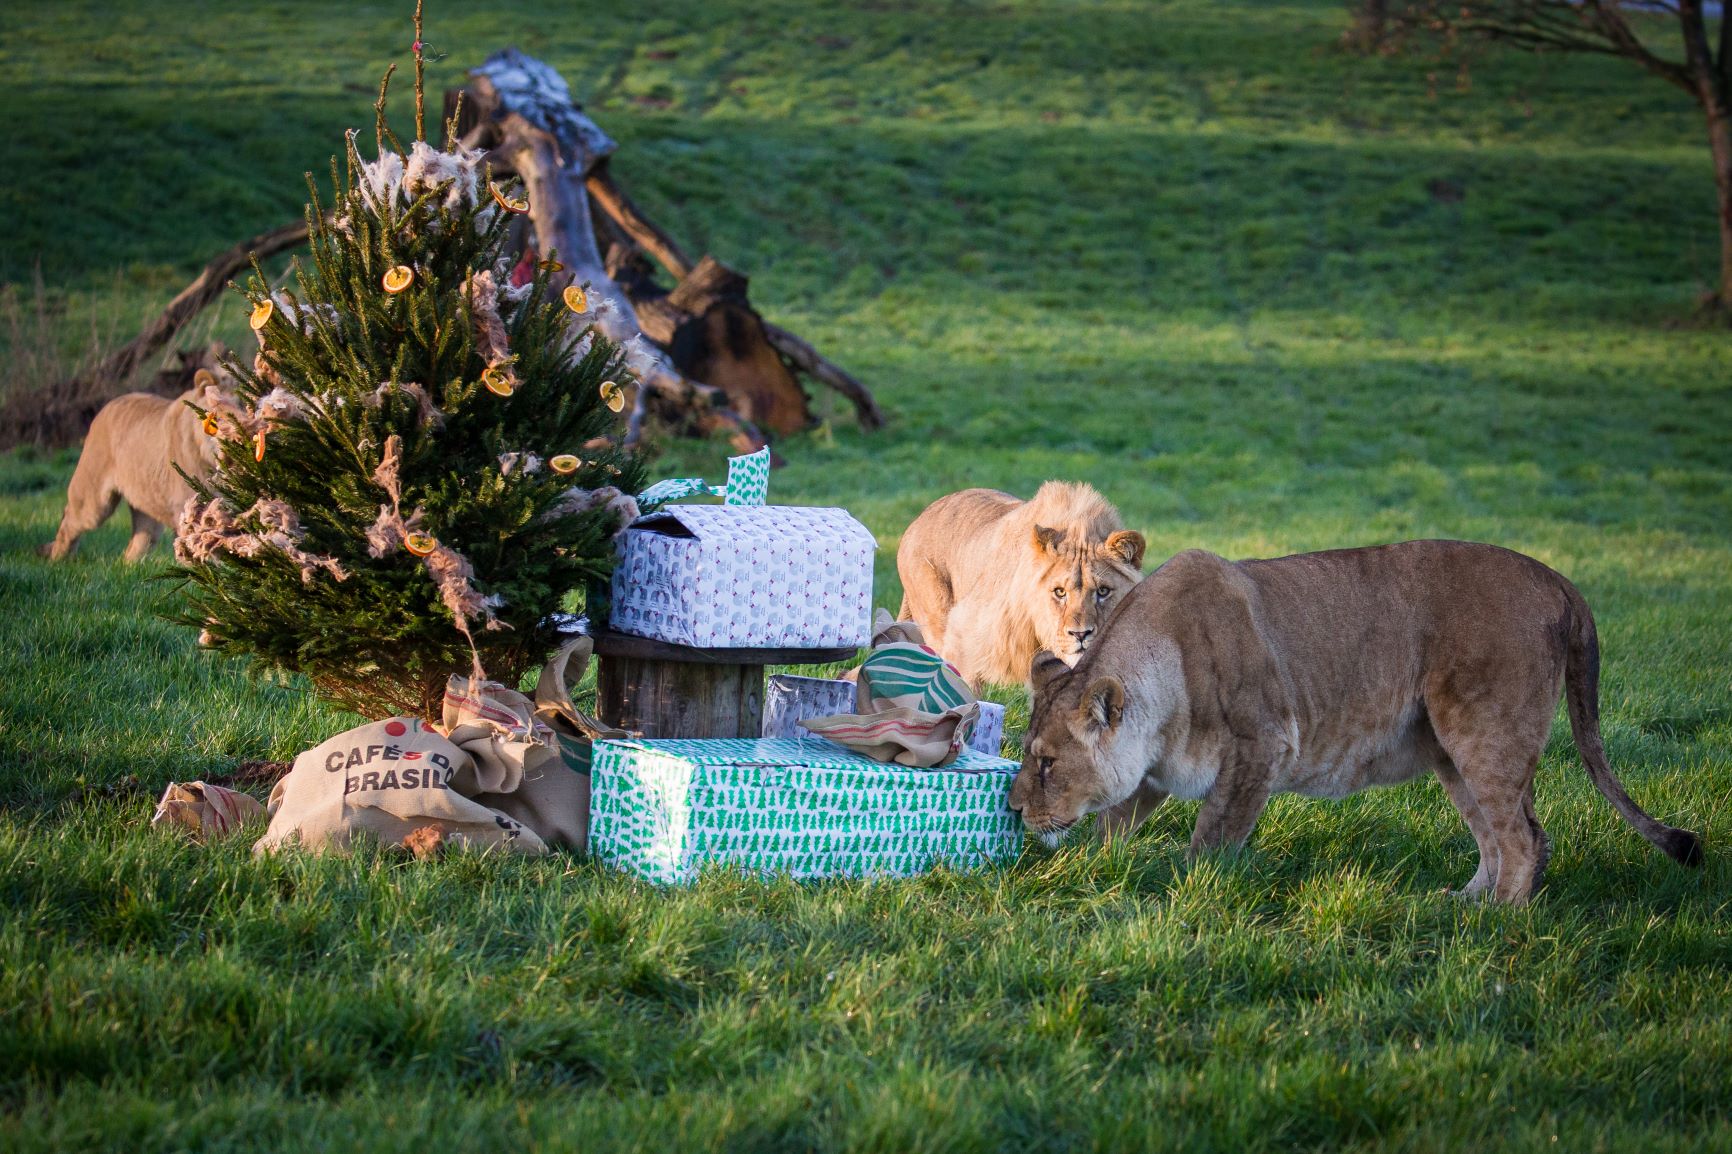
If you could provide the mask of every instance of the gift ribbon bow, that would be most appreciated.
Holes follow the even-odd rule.
[[[770,466],[770,450],[766,447],[751,454],[729,458],[728,479],[726,485],[711,485],[702,478],[673,478],[660,481],[643,490],[638,496],[639,509],[647,510],[651,507],[699,494],[722,496],[726,505],[761,506],[766,503]]]

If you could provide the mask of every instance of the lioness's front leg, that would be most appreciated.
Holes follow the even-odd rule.
[[[1201,808],[1188,851],[1188,860],[1195,860],[1200,854],[1226,846],[1237,848],[1246,842],[1270,797],[1270,773],[1266,762],[1248,758],[1231,762],[1222,769]]]
[[[1146,777],[1128,799],[1099,812],[1096,824],[1096,834],[1103,843],[1131,836],[1168,797],[1166,792],[1154,787]]]

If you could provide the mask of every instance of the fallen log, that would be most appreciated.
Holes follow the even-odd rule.
[[[561,156],[568,170],[581,169],[591,216],[590,237],[610,281],[623,290],[635,313],[639,330],[666,352],[679,373],[721,389],[739,413],[754,424],[775,433],[790,433],[815,423],[797,373],[838,391],[854,405],[861,426],[869,431],[883,426],[884,414],[865,385],[820,354],[809,342],[761,317],[748,302],[746,278],[708,255],[695,263],[676,240],[641,211],[614,178],[609,163],[617,145],[570,100],[569,90],[551,67],[512,49],[489,58],[469,87],[446,91],[446,116],[465,145],[488,148],[495,172],[520,175],[516,156],[490,121],[491,98],[480,82],[484,74],[496,88],[493,73],[509,73],[516,84],[533,73],[546,80],[528,100],[539,116],[571,125],[582,160]],[[641,253],[651,257],[677,282],[672,290],[661,289],[647,267],[634,259]],[[551,245],[537,222],[534,250],[545,254]],[[674,424],[701,433],[708,423],[701,418]],[[677,406],[655,405],[659,412],[677,410]]]
[[[303,220],[252,237],[214,257],[189,286],[174,298],[160,316],[136,338],[99,363],[86,377],[90,382],[114,385],[126,382],[141,363],[162,349],[184,325],[199,313],[224,290],[233,276],[255,259],[263,260],[305,243],[308,237],[308,224]]]
[[[99,408],[129,385],[141,366],[160,353],[176,335],[223,291],[232,277],[256,257],[263,260],[304,243],[309,232],[305,220],[260,233],[212,258],[201,271],[138,336],[79,373],[9,405],[0,438],[6,444],[62,445],[81,439]],[[192,373],[199,368],[217,367],[209,349],[180,352],[178,365],[165,366],[145,387],[161,395],[174,395],[189,387]]]
[[[726,392],[683,374],[660,348],[644,338],[631,302],[608,273],[597,244],[585,182],[590,165],[617,148],[611,138],[577,109],[562,78],[550,66],[509,48],[473,70],[465,104],[472,105],[477,124],[470,136],[506,161],[525,185],[538,253],[556,256],[565,269],[553,275],[556,289],[575,282],[584,284],[591,304],[589,319],[604,336],[624,346],[639,384],[634,392],[625,441],[633,445],[640,440],[649,395],[654,393],[683,407],[707,407],[716,423],[732,428],[741,449],[760,447],[764,442],[754,427],[731,411]]]

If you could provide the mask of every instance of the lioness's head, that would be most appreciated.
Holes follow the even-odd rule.
[[[1027,829],[1054,847],[1082,817],[1125,800],[1135,787],[1140,771],[1124,782],[1115,770],[1112,747],[1124,717],[1126,689],[1117,677],[1072,670],[1060,659],[1045,651],[1035,658],[1031,674],[1034,692],[1022,764],[1009,794],[1009,808],[1020,813]]]
[[[1095,639],[1124,594],[1139,581],[1146,540],[1139,533],[1119,529],[1098,542],[1073,529],[1036,526],[1032,532],[1037,578],[1034,612],[1040,644],[1068,665],[1074,665]]]

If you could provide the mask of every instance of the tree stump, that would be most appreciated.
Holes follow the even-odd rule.
[[[758,738],[762,732],[766,666],[831,663],[852,658],[857,650],[853,647],[829,649],[702,649],[607,631],[595,637],[595,652],[598,659],[598,715],[604,723],[655,738]]]

